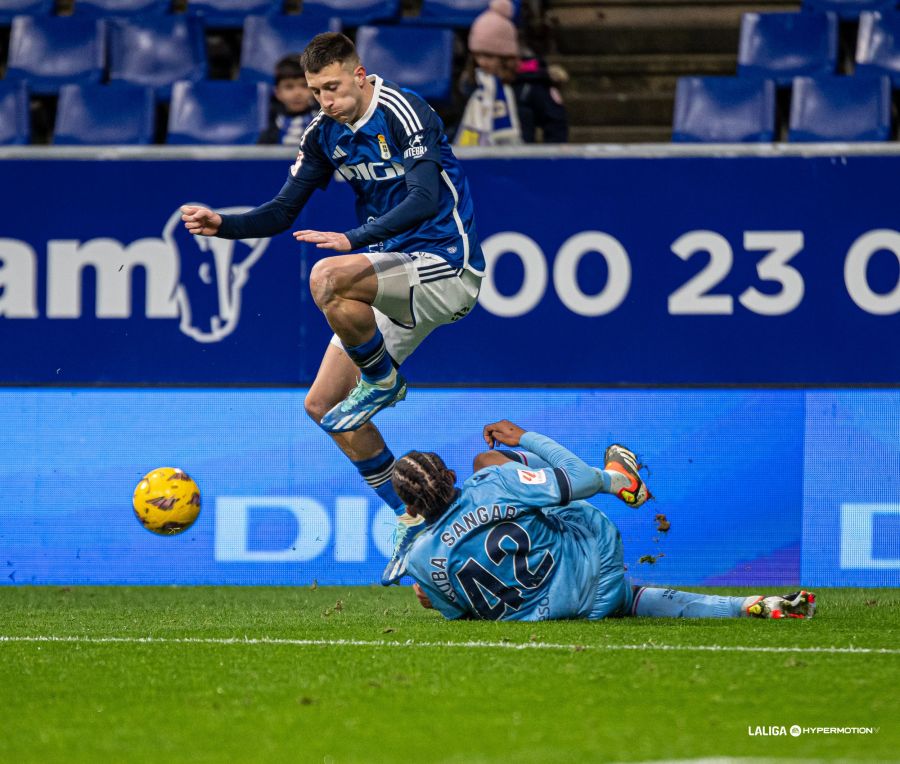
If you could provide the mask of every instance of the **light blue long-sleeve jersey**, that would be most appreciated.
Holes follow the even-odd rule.
[[[618,531],[604,514],[585,501],[576,501],[606,489],[604,475],[549,438],[531,432],[521,437],[521,445],[553,466],[537,470],[515,462],[482,469],[469,478],[448,510],[415,540],[407,561],[407,571],[424,589],[436,609],[449,619],[468,617],[496,620],[538,620],[588,617],[594,606],[599,582],[617,545]]]

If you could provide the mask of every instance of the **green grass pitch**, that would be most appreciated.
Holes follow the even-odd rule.
[[[418,606],[410,588],[118,588],[0,587],[0,762],[492,762],[611,762],[737,757],[777,760],[896,761],[900,755],[900,590],[820,590],[818,616],[810,621],[672,621],[641,619],[533,624],[448,622]],[[879,728],[870,734],[805,733],[798,736],[749,734],[792,726]]]

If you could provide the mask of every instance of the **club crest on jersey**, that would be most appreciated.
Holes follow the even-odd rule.
[[[529,470],[517,469],[518,476],[520,481],[525,484],[542,484],[546,483],[546,473],[543,469],[535,471]]]
[[[404,158],[418,158],[423,156],[427,151],[427,147],[422,145],[423,135],[419,133],[410,138],[409,147],[404,152]]]
[[[385,136],[382,134],[378,134],[377,136],[380,153],[382,158],[386,160],[391,160],[391,154]]]

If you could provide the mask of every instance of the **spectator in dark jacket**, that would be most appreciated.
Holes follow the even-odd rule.
[[[268,127],[260,134],[257,143],[262,144],[282,144],[299,145],[301,136],[317,112],[317,106],[314,96],[308,87],[299,54],[284,56],[275,66],[275,85],[271,102]]]

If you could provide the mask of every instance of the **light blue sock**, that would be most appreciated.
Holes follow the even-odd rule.
[[[634,596],[631,614],[640,617],[722,618],[733,618],[742,616],[742,607],[746,598],[708,595],[669,589],[642,587]]]

